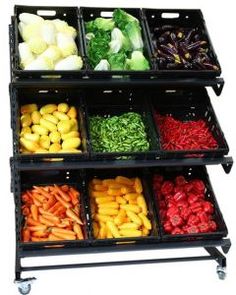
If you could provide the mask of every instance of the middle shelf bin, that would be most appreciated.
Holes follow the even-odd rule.
[[[18,86],[11,86],[11,121],[13,132],[14,154],[21,162],[58,161],[81,161],[85,166],[87,162],[94,163],[117,163],[125,160],[129,166],[134,161],[158,163],[158,160],[185,159],[202,159],[222,159],[230,150],[213,108],[206,90],[202,88],[151,88],[145,91],[133,88],[107,87],[97,88],[84,88],[65,86],[39,86],[35,83],[35,87]]]

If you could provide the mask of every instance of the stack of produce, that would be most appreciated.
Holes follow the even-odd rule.
[[[66,185],[59,186],[55,184],[54,185],[42,186],[33,186],[33,188],[25,191],[21,197],[23,205],[21,207],[24,218],[24,225],[22,231],[22,241],[25,242],[55,241],[64,240],[77,240],[75,239],[84,240],[84,235],[82,229],[83,223],[81,219],[81,212],[80,193],[74,188],[72,186]]]
[[[48,104],[43,106],[39,109],[36,104],[29,104],[21,106],[21,125],[20,136],[21,152],[24,153],[80,153],[81,151],[79,148],[81,144],[80,134],[78,131],[77,113],[76,108],[65,103],[57,104]]]
[[[165,25],[163,26],[154,28],[154,32],[152,41],[155,49],[155,54],[158,63],[159,69],[164,70],[208,70],[219,71],[219,67],[214,63],[211,50],[210,50],[208,42],[202,31],[202,29],[197,27],[193,29],[185,28],[169,25]]]
[[[155,119],[156,123],[160,131],[161,145],[164,150],[201,150],[216,149],[218,148],[218,144],[209,128],[204,120],[187,121],[183,121],[176,119],[170,115],[162,115],[155,113]]]
[[[217,230],[217,225],[214,219],[214,211],[215,213],[214,205],[207,198],[206,191],[206,187],[203,181],[199,179],[193,179],[188,181],[184,176],[177,176],[173,181],[169,180],[165,180],[163,176],[159,175],[155,175],[153,181],[154,190],[158,204],[161,221],[165,233],[174,235],[179,234],[185,234],[202,233],[213,232]]]
[[[144,123],[140,114],[132,112],[128,112],[118,116],[103,117],[99,116],[89,117],[89,125],[93,150],[96,152],[140,152],[149,150],[149,143],[148,141]]]
[[[78,54],[78,49],[75,40],[77,33],[76,29],[68,24],[67,22],[59,19],[49,20],[45,20],[40,16],[28,13],[22,13],[18,16],[20,21],[18,26],[20,34],[24,42],[18,44],[20,60],[20,67],[25,70],[80,70],[83,65],[82,59]]]
[[[143,194],[143,190],[141,181],[138,177],[134,178],[129,178],[121,176],[117,176],[115,179],[106,179],[102,180],[95,178],[89,183],[89,194],[91,203],[91,207],[93,223],[93,231],[95,239],[97,239],[131,237],[140,237],[149,235],[152,225],[148,217],[148,211],[146,202]]]
[[[85,23],[88,55],[90,63],[95,70],[146,70],[150,69],[149,63],[143,54],[143,43],[140,24],[136,18],[121,9],[115,9],[113,13],[112,19],[99,17],[94,20]]]

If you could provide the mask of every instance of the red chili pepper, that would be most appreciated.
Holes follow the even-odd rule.
[[[170,181],[164,181],[161,188],[161,192],[163,195],[167,195],[171,194],[174,188],[174,184]]]
[[[209,218],[207,214],[203,211],[201,211],[197,213],[197,215],[200,219],[200,221],[204,223],[205,222],[209,222]]]
[[[211,231],[216,231],[217,227],[217,225],[215,221],[212,220],[208,222],[208,224],[210,228]]]
[[[191,234],[195,233],[199,233],[199,229],[198,226],[194,225],[190,226],[187,228],[187,233]]]
[[[179,214],[173,214],[175,215],[171,215],[170,220],[171,224],[175,227],[181,226],[183,224],[183,220]]]
[[[174,215],[179,214],[179,209],[175,206],[170,207],[167,211],[166,214],[166,215],[168,218],[172,217]]]
[[[198,216],[191,214],[188,219],[187,224],[190,225],[196,225],[200,223],[200,220]]]
[[[173,200],[176,202],[178,202],[186,199],[186,194],[182,191],[178,191],[180,192],[175,193],[174,197],[173,195]]]
[[[162,148],[166,150],[177,150],[210,149],[216,149],[218,146],[217,141],[216,141],[206,123],[202,120],[191,121],[183,122],[179,120],[175,119],[170,115],[164,115],[155,114],[155,119],[156,123],[159,127],[162,145]]]
[[[200,232],[204,233],[209,232],[210,228],[209,224],[206,222],[202,222],[198,224],[198,225]]]
[[[189,208],[183,208],[182,207],[181,212],[180,214],[182,218],[186,221],[187,221],[189,217],[192,213],[191,209]]]
[[[173,229],[172,225],[170,221],[166,221],[163,226],[164,227],[164,231],[167,233],[171,233]]]
[[[184,231],[178,227],[175,227],[171,232],[171,234],[175,235],[180,234],[184,234]]]
[[[164,196],[165,200],[167,203],[173,201],[173,195],[169,194]]]
[[[211,203],[208,201],[203,201],[202,203],[203,209],[206,213],[211,214],[214,212],[214,208],[212,204],[213,203]]]

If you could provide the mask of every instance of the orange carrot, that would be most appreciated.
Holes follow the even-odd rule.
[[[67,195],[63,190],[62,191],[60,187],[55,184],[54,185],[55,191],[59,194],[64,201],[69,202],[71,201],[69,195],[68,197],[68,193]]]
[[[78,191],[72,187],[70,187],[70,190],[77,199],[81,196],[80,195],[79,191]]]
[[[43,189],[43,187],[35,186],[32,187],[38,192],[38,193],[42,195],[48,199],[49,199],[50,195],[51,196],[48,192]]]
[[[78,197],[75,196],[71,190],[69,190],[68,193],[71,199],[71,201],[74,206],[78,204],[79,202]]]
[[[30,240],[30,232],[28,228],[24,228],[22,232],[22,236],[23,242],[29,242]]]
[[[37,192],[32,191],[32,197],[36,199],[41,203],[43,203],[45,201],[45,197]]]
[[[69,186],[67,185],[62,185],[61,188],[64,192],[68,192],[69,190]]]
[[[62,240],[76,240],[76,236],[71,234],[59,233],[58,233],[54,234],[54,235]]]
[[[25,216],[28,216],[30,213],[30,209],[28,207],[24,207],[22,210],[22,214]]]
[[[32,198],[33,202],[33,204],[37,206],[38,207],[42,206],[42,203],[40,201],[39,202],[37,198]]]
[[[76,234],[78,239],[81,240],[83,240],[84,239],[83,234],[81,228],[79,224],[74,224],[73,229]]]
[[[76,235],[75,234],[72,230],[67,230],[62,228],[56,227],[52,227],[51,230],[52,233],[56,235],[59,233],[62,234]]]
[[[56,200],[54,196],[52,194],[46,203],[43,203],[43,209],[46,210],[47,210],[53,206],[56,202]]]
[[[42,231],[34,231],[33,233],[32,231],[32,236],[35,237],[39,237],[43,238],[48,237],[48,232]]]
[[[63,239],[59,237],[58,237],[51,233],[50,235],[49,233],[48,240],[51,241],[60,241]]]
[[[34,220],[37,221],[38,221],[38,209],[36,205],[34,204],[32,204],[30,208],[31,213]]]
[[[31,231],[44,231],[48,228],[47,227],[46,225],[39,224],[41,225],[31,226],[27,228]]]
[[[47,238],[35,237],[31,237],[31,241],[36,242],[41,242],[46,241],[49,239]]]
[[[63,198],[57,195],[55,195],[56,199],[66,208],[68,208],[72,207],[72,205],[64,200]]]
[[[43,215],[41,216],[43,217],[55,224],[59,223],[60,221],[60,220],[57,216]]]
[[[26,222],[27,225],[29,226],[33,226],[42,225],[37,221],[36,221],[32,218],[31,217],[27,217]]]
[[[73,209],[74,213],[75,212],[78,216],[80,212],[80,208],[77,206],[76,205]]]
[[[54,214],[55,211],[60,207],[61,207],[61,203],[60,202],[56,202],[58,203],[54,203],[56,204],[52,206],[48,211],[49,212]]]
[[[21,198],[24,203],[28,204],[32,203],[31,197],[26,193],[22,194]]]
[[[63,213],[65,213],[66,208],[61,205],[60,204],[60,208],[59,206],[58,208],[54,213],[55,216],[59,216]]]
[[[47,219],[40,215],[39,218],[39,222],[40,220],[41,224],[43,224],[47,226],[54,226],[55,224]]]
[[[79,224],[83,225],[83,223],[80,218],[76,215],[72,209],[67,209],[66,211],[66,215],[70,218],[75,221]]]

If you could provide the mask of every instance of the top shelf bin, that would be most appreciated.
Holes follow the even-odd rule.
[[[64,7],[42,6],[20,6],[16,5],[14,9],[14,15],[12,18],[12,22],[11,26],[12,31],[10,35],[10,42],[12,58],[11,59],[12,65],[11,65],[13,76],[24,79],[34,78],[38,79],[45,78],[81,78],[84,74],[85,66],[86,68],[84,61],[82,70],[22,70],[20,66],[20,60],[18,47],[19,43],[23,42],[19,32],[18,26],[19,22],[19,15],[24,12],[38,15],[42,17],[46,20],[50,20],[59,19],[68,23],[68,25],[72,26],[76,29],[77,33],[75,40],[79,55],[83,58],[83,47],[79,35],[80,33],[78,11],[79,11],[77,7]]]
[[[185,77],[188,78],[192,77],[199,78],[214,78],[221,75],[221,68],[214,50],[201,10],[194,9],[190,10],[186,9],[143,9],[144,20],[153,58],[156,62],[156,69],[158,77],[179,78]]]

